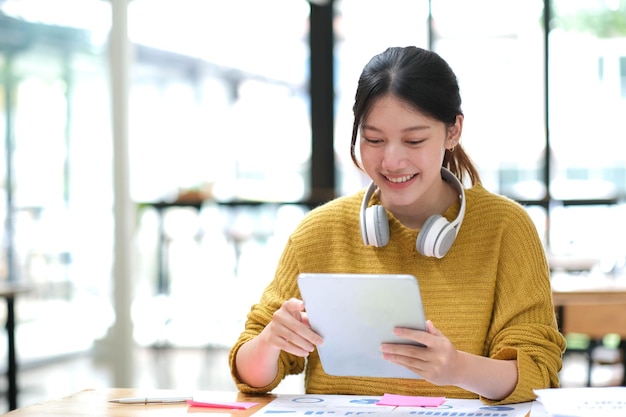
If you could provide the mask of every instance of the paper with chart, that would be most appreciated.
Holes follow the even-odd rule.
[[[383,396],[335,395],[316,395],[312,394],[300,395],[281,395],[255,413],[254,416],[282,417],[301,416],[327,416],[331,417],[350,416],[369,416],[389,414],[393,416],[440,417],[456,416],[471,417],[526,417],[531,409],[532,402],[498,406],[490,406],[478,400],[447,399],[438,407],[421,407],[387,406],[375,405]]]

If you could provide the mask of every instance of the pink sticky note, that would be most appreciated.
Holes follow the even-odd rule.
[[[211,401],[207,401],[187,400],[187,403],[191,406],[212,408],[229,409],[237,409],[244,410],[253,407],[259,403],[247,402],[223,402],[221,401],[217,402]]]
[[[390,394],[384,394],[380,401],[375,404],[378,405],[397,406],[420,407],[437,407],[445,402],[445,397],[435,397],[413,396],[409,396]]]

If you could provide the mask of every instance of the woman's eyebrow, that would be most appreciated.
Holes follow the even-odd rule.
[[[418,125],[414,126],[410,126],[401,130],[404,132],[417,131],[430,129],[430,126],[426,125]],[[372,130],[377,132],[381,132],[382,130],[373,126],[365,124],[361,126],[363,130]]]

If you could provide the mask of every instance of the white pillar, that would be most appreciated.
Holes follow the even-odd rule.
[[[127,12],[128,0],[111,0],[112,14],[112,25],[109,39],[113,140],[114,222],[115,226],[114,245],[113,283],[114,307],[116,319],[110,337],[106,354],[112,366],[115,388],[134,387],[134,353],[133,326],[131,318],[131,305],[133,298],[134,278],[133,257],[135,238],[134,228],[135,208],[130,198],[129,175],[128,128],[129,76],[131,61],[131,50],[128,38],[127,21]]]

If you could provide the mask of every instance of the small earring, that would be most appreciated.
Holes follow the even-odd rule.
[[[453,145],[449,150],[450,153],[453,153],[455,150],[456,145]]]

